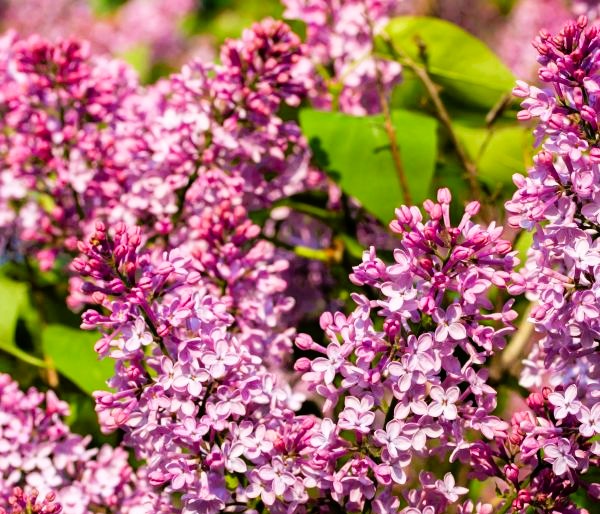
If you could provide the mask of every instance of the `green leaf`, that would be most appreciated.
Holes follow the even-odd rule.
[[[150,74],[152,61],[151,56],[151,49],[146,45],[142,44],[138,44],[121,53],[120,57],[135,69],[139,75],[141,81],[145,82],[148,78]]]
[[[0,274],[0,350],[11,355],[17,359],[37,367],[47,367],[46,363],[41,359],[29,353],[18,346],[17,336],[19,332],[17,329],[19,321],[23,323],[22,328],[26,328],[31,336],[35,337],[39,326],[39,316],[30,303],[29,287],[26,283],[12,280]]]
[[[92,9],[93,13],[98,16],[103,16],[108,15],[117,10],[120,6],[126,2],[126,0],[91,0],[90,2]]]
[[[28,288],[25,283],[14,281],[0,275],[0,341],[6,344],[14,344],[15,334],[18,319],[29,304]]]
[[[386,224],[393,217],[395,208],[402,204],[403,198],[390,150],[389,140],[385,130],[383,116],[356,117],[344,114],[305,109],[300,112],[300,124],[312,147],[316,160],[321,167],[334,177],[346,193],[358,199],[365,208]],[[417,203],[427,198],[434,170],[437,151],[437,122],[433,117],[398,109],[391,114],[396,133],[403,165],[413,202]]]
[[[384,31],[396,52],[424,65],[435,83],[441,86],[446,95],[463,103],[487,109],[493,107],[502,95],[511,91],[515,81],[515,77],[496,55],[481,41],[452,23],[436,18],[413,16],[406,16],[392,19]],[[377,45],[387,57],[394,57],[382,42]]]
[[[518,250],[518,257],[520,261],[519,269],[525,264],[527,258],[527,254],[528,250],[532,247],[533,241],[533,232],[522,230],[517,236],[515,244],[513,246],[514,250]]]
[[[512,176],[516,173],[524,173],[529,163],[529,149],[532,145],[530,130],[515,124],[495,127],[490,129],[483,127],[464,124],[459,120],[454,120],[453,126],[454,130],[466,151],[477,166],[478,177],[492,188],[513,187]]]
[[[47,325],[42,332],[42,345],[45,354],[51,358],[54,366],[60,373],[77,385],[80,389],[89,394],[94,391],[107,389],[106,381],[113,375],[114,365],[110,359],[100,361],[93,348],[95,343],[101,336],[96,332],[89,332],[62,325]]]

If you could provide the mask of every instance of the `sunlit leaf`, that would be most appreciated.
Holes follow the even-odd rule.
[[[303,131],[309,140],[318,164],[337,181],[345,192],[359,200],[365,208],[386,224],[393,218],[394,210],[404,201],[390,149],[390,144],[382,116],[355,117],[350,115],[306,109],[301,112],[300,121]],[[436,120],[431,117],[407,111],[398,110],[391,113],[403,164],[413,202],[420,202],[428,196],[435,165],[437,150]]]
[[[109,359],[100,361],[93,348],[94,344],[101,336],[96,332],[88,332],[61,325],[48,325],[42,332],[42,342],[44,353],[51,358],[53,366],[63,375],[73,382],[85,392],[91,394],[93,391],[107,389],[106,382],[108,378],[112,376],[114,369],[113,361]]]

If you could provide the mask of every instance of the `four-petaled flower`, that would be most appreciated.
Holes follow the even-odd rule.
[[[581,402],[577,400],[577,385],[572,384],[565,390],[564,394],[557,392],[550,393],[548,399],[551,404],[555,406],[554,413],[557,420],[565,419],[569,414],[576,415],[582,407]]]
[[[341,429],[356,430],[362,433],[366,434],[370,432],[370,428],[375,418],[375,413],[370,410],[374,406],[373,397],[366,396],[361,399],[352,396],[346,397],[344,410],[340,413],[338,425]]]
[[[552,469],[555,474],[559,476],[563,475],[571,469],[576,469],[578,465],[577,459],[573,456],[573,448],[569,440],[565,438],[559,438],[556,442],[547,444],[543,447],[544,455],[544,460],[552,464]]]
[[[438,417],[442,416],[447,420],[451,421],[457,418],[458,412],[456,404],[460,396],[460,391],[458,387],[454,386],[447,389],[447,390],[439,386],[433,386],[429,394],[433,401],[429,404],[428,411],[429,415],[433,417]]]
[[[443,495],[451,502],[457,502],[459,495],[465,494],[470,491],[467,488],[454,485],[456,484],[454,476],[450,473],[446,473],[443,480],[437,480],[435,484],[438,491]]]

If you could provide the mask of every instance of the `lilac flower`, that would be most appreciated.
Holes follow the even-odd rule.
[[[548,444],[544,446],[544,458],[547,462],[551,463],[553,472],[558,476],[563,475],[569,471],[569,469],[576,469],[578,465],[577,461],[572,454],[573,450],[570,442],[566,438],[561,438],[555,443]]]
[[[462,314],[461,309],[459,305],[453,304],[448,309],[445,314],[439,310],[434,311],[432,315],[433,319],[438,325],[435,331],[435,340],[439,342],[444,342],[449,337],[455,340],[460,340],[465,338],[467,334],[466,330],[463,324],[459,322]]]
[[[33,512],[41,514],[57,514],[62,512],[62,507],[59,503],[55,502],[56,498],[56,494],[52,492],[47,493],[44,498],[40,499],[38,490],[34,489],[28,493],[24,491],[19,487],[15,487],[12,491],[12,495],[8,499],[8,504],[6,508],[0,505],[0,514],[20,514],[24,512]]]
[[[596,52],[600,37],[597,26],[589,26],[585,16],[569,23],[555,36],[543,30],[534,43],[539,55],[539,78],[548,86],[542,90],[520,82],[513,93],[523,99],[521,117],[537,119],[536,137],[543,148],[534,159],[534,165],[527,177],[515,176],[516,192],[506,207],[509,212],[509,224],[534,230],[533,245],[523,271],[522,287],[537,304],[532,311],[531,319],[541,337],[533,346],[522,375],[521,383],[526,386],[535,385],[563,386],[568,389],[562,400],[556,392],[551,400],[558,420],[577,413],[581,405],[592,407],[590,391],[585,385],[594,382],[593,369],[597,368],[600,354],[595,350],[594,335],[599,329],[599,307],[596,280],[600,259],[597,246],[598,144],[597,140],[598,94],[595,85],[600,55]],[[576,380],[581,387],[579,400],[575,401],[570,387]]]
[[[322,419],[320,426],[320,431],[311,437],[310,441],[312,446],[318,450],[324,449],[331,445],[335,438],[337,427],[335,423],[329,418]]]
[[[571,384],[563,394],[556,392],[551,393],[548,397],[549,402],[554,406],[554,414],[557,420],[563,419],[569,415],[577,415],[582,407],[581,402],[576,400],[577,394],[577,388],[575,384]]]
[[[315,359],[312,364],[312,369],[317,372],[322,373],[326,384],[330,384],[332,383],[339,368],[344,365],[346,358],[344,351],[338,343],[334,342],[332,344],[328,345],[326,350],[327,354],[327,358],[319,357]]]
[[[374,248],[363,253],[363,263],[354,268],[351,278],[357,285],[368,285],[380,292],[378,301],[355,295],[356,309],[350,314],[324,314],[320,321],[329,343],[324,348],[306,334],[298,338],[298,348],[328,355],[300,362],[299,367],[311,391],[325,398],[324,408],[327,418],[322,422],[323,432],[312,439],[312,446],[318,450],[311,459],[310,469],[320,469],[317,475],[322,495],[330,491],[336,502],[348,509],[361,510],[373,496],[390,492],[393,487],[411,482],[413,458],[442,457],[452,462],[456,459],[468,462],[473,444],[470,433],[476,432],[485,437],[506,437],[506,424],[492,414],[496,406],[494,389],[486,384],[487,373],[481,367],[490,355],[500,348],[515,316],[508,303],[497,313],[487,296],[492,284],[505,290],[512,285],[516,260],[509,244],[500,238],[502,230],[494,225],[484,229],[470,220],[478,209],[478,203],[470,204],[457,227],[451,226],[449,204],[451,197],[449,190],[439,190],[437,203],[428,200],[424,204],[428,220],[416,208],[400,207],[390,227],[402,237],[394,253],[394,262],[387,266],[377,258]],[[427,506],[412,501],[413,496],[437,502],[434,512],[442,512],[467,489],[456,487],[446,476],[445,495],[435,492],[437,480],[433,477],[416,491],[401,492],[411,507],[423,509]],[[373,307],[380,307],[376,315],[382,318],[382,324],[373,322]]]
[[[460,390],[456,387],[452,387],[446,390],[439,386],[433,386],[429,394],[433,401],[429,404],[428,413],[433,417],[438,417],[442,416],[448,420],[452,420],[456,419],[458,412],[457,408],[455,404],[459,398],[460,394]]]
[[[445,496],[450,502],[457,502],[459,495],[466,494],[468,491],[468,489],[464,487],[456,486],[454,476],[450,473],[446,473],[443,480],[438,480],[436,483],[439,492]]]
[[[316,66],[325,69],[333,69],[329,81],[339,89],[338,97],[334,97],[326,91],[323,84],[318,84],[311,93],[314,102],[319,106],[339,105],[344,112],[360,115],[380,112],[381,106],[376,93],[377,81],[381,81],[381,86],[388,92],[399,81],[400,67],[398,63],[378,59],[373,56],[374,38],[392,16],[402,11],[402,3],[394,0],[344,0],[284,0],[286,18],[300,20],[307,24],[307,45],[310,49],[310,55]]]
[[[251,300],[248,291],[234,276],[226,277],[207,262],[201,267],[195,258],[182,261],[180,251],[152,253],[143,249],[139,230],[118,225],[112,234],[100,222],[89,242],[78,245],[83,254],[74,261],[73,268],[89,279],[85,292],[105,290],[104,315],[96,311],[85,313],[86,327],[101,326],[112,346],[119,348],[131,334],[153,334],[145,348],[138,346],[127,352],[112,351],[107,356],[116,360],[115,375],[109,382],[117,393],[98,393],[96,408],[103,429],[108,431],[120,427],[125,431],[125,442],[134,449],[138,458],[146,460],[149,479],[168,493],[175,491],[183,492],[184,509],[224,508],[254,493],[272,503],[308,497],[295,476],[304,474],[300,464],[290,472],[277,463],[280,455],[306,448],[314,434],[298,435],[288,432],[297,425],[307,431],[315,422],[310,418],[302,425],[302,418],[295,418],[291,407],[298,408],[297,397],[283,379],[267,369],[269,350],[264,344],[280,326],[278,316],[274,316],[275,326],[260,317],[252,307],[263,300],[275,304],[281,292],[274,272],[271,276],[274,287],[262,284],[253,286],[261,292]],[[235,262],[237,267],[248,266],[254,274],[262,270],[256,263],[268,257],[268,247],[254,246],[236,230],[244,224],[244,209],[218,205],[213,213],[227,219],[232,208],[238,217],[234,236],[243,249],[230,242],[226,249],[220,244],[204,253],[226,251],[228,255],[214,260],[222,263]],[[245,472],[258,479],[234,493],[222,487],[226,477]],[[230,314],[232,301],[239,302],[240,311],[235,318]],[[267,479],[268,469],[277,470],[276,476]],[[285,440],[295,441],[288,451]],[[229,234],[224,231],[219,235],[228,241]],[[251,278],[239,278],[249,286]],[[250,259],[246,252],[254,252],[256,258]],[[257,334],[264,336],[256,346]]]
[[[397,420],[393,420],[386,424],[385,430],[378,429],[374,433],[374,440],[385,446],[392,459],[398,459],[399,453],[408,450],[411,446],[411,439],[401,435],[403,432],[403,423]]]
[[[579,429],[580,433],[585,437],[592,437],[595,435],[600,433],[600,402],[598,402],[590,409],[584,406],[578,411],[578,418],[581,423]]]
[[[26,393],[19,390],[18,385],[8,375],[0,374],[0,473],[0,512],[12,513],[33,512],[57,513],[69,508],[71,512],[84,512],[97,507],[109,510],[119,510],[127,504],[136,503],[141,496],[155,494],[158,503],[167,500],[166,496],[158,494],[142,478],[145,468],[141,468],[137,477],[128,463],[128,453],[121,447],[113,448],[107,445],[100,448],[89,448],[90,439],[71,433],[64,420],[69,413],[68,406],[51,391],[43,393],[31,387]]]
[[[371,410],[373,406],[373,398],[366,396],[360,399],[350,396],[345,399],[345,405],[344,409],[340,415],[340,420],[337,425],[342,429],[355,430],[362,433],[370,433],[370,427],[375,419],[375,415]]]
[[[423,450],[426,448],[427,438],[436,439],[442,435],[443,431],[441,425],[438,425],[426,423],[422,427],[415,423],[409,423],[404,426],[402,432],[411,437],[411,445],[414,450],[418,452]]]

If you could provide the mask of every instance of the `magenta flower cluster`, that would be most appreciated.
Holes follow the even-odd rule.
[[[544,388],[539,392],[532,393],[527,399],[528,410],[515,412],[512,417],[510,430],[507,436],[497,438],[495,445],[476,444],[471,454],[473,468],[479,478],[494,477],[499,479],[498,486],[513,499],[509,505],[514,513],[526,513],[532,510],[540,512],[548,511],[566,513],[581,513],[582,509],[576,506],[571,497],[580,487],[594,501],[600,500],[600,488],[597,482],[586,480],[586,472],[597,468],[600,463],[600,448],[596,437],[600,434],[600,402],[589,410],[578,398],[578,387],[572,383],[565,391]]]
[[[399,63],[373,57],[373,39],[385,26],[391,17],[400,14],[405,7],[402,1],[394,0],[281,0],[286,8],[284,14],[286,18],[303,21],[306,25],[306,43],[311,48],[310,57],[317,70],[322,70],[321,79],[311,93],[314,102],[321,107],[336,106],[344,112],[357,115],[370,114],[380,112],[381,106],[378,89],[380,84],[386,93],[390,92],[393,86],[400,81],[401,68]]]
[[[470,221],[480,208],[476,201],[468,205],[464,215],[457,225],[452,225],[449,213],[451,196],[447,188],[438,191],[438,202],[427,201],[424,205],[429,219],[425,221],[417,208],[404,206],[398,209],[390,228],[402,237],[394,252],[394,263],[386,266],[371,247],[350,277],[355,284],[370,286],[380,292],[377,299],[371,300],[363,295],[354,294],[356,309],[349,315],[324,313],[320,323],[330,342],[324,347],[303,334],[296,339],[299,347],[322,355],[311,360],[304,357],[295,363],[314,392],[326,400],[319,434],[310,440],[321,466],[320,488],[329,490],[333,498],[351,511],[361,511],[371,501],[375,512],[399,512],[400,502],[392,490],[397,486],[417,482],[415,489],[406,487],[405,500],[413,511],[442,513],[468,491],[457,485],[451,472],[440,478],[430,473],[415,474],[414,461],[434,455],[441,459],[468,461],[471,445],[467,432],[474,431],[490,439],[507,434],[508,425],[492,414],[496,406],[496,392],[488,383],[484,366],[493,353],[502,348],[516,313],[510,308],[512,300],[497,311],[487,296],[492,286],[507,290],[516,260],[509,243],[499,237],[503,229],[490,225],[487,229]],[[371,310],[382,318],[379,322],[372,320]]]
[[[194,62],[177,74],[144,90],[131,70],[124,64],[91,57],[87,47],[71,40],[52,44],[34,36],[22,41],[11,35],[5,36],[1,45],[3,116],[0,126],[0,145],[2,149],[0,243],[8,254],[35,256],[43,270],[51,268],[59,253],[76,251],[76,241],[91,234],[95,220],[144,224],[147,237],[173,238],[180,245],[182,220],[185,216],[193,226],[201,222],[197,214],[184,212],[204,190],[194,182],[201,174],[224,173],[239,178],[245,194],[244,203],[254,209],[307,188],[309,183],[323,181],[321,175],[310,170],[308,149],[296,123],[284,121],[276,115],[281,102],[296,105],[305,93],[309,76],[299,38],[282,23],[268,19],[245,32],[241,40],[228,42],[223,48],[220,67]]]
[[[130,52],[147,52],[151,64],[167,62],[181,63],[183,58],[192,52],[192,44],[194,54],[202,53],[213,54],[209,44],[185,37],[180,26],[186,17],[193,16],[203,3],[197,0],[131,0],[112,4],[120,7],[113,12],[98,16],[95,12],[98,6],[87,0],[3,0],[0,16],[0,25],[3,30],[12,29],[24,36],[35,34],[51,40],[62,37],[66,34],[89,41],[96,53],[120,55]]]
[[[290,427],[303,422],[293,417],[293,409],[299,408],[302,397],[293,393],[281,375],[280,364],[288,357],[293,329],[282,328],[281,317],[292,307],[292,300],[280,294],[286,283],[276,276],[285,268],[286,261],[268,260],[274,249],[263,241],[253,241],[260,229],[247,220],[243,207],[227,201],[199,207],[207,223],[198,254],[185,255],[180,248],[158,254],[141,248],[141,231],[120,224],[112,235],[99,222],[89,243],[79,245],[83,255],[75,260],[72,266],[82,277],[89,277],[82,290],[92,303],[102,305],[105,315],[90,309],[83,314],[83,328],[98,328],[106,335],[96,345],[96,352],[116,360],[115,375],[108,383],[115,392],[96,392],[95,399],[101,427],[107,432],[121,427],[125,432],[125,444],[134,449],[137,457],[147,461],[148,481],[155,486],[166,486],[166,492],[182,493],[183,512],[219,512],[229,505],[241,504],[251,492],[242,482],[234,487],[226,480],[272,460],[280,452]],[[228,183],[224,181],[215,186],[224,189]],[[201,179],[216,180],[208,174]]]

